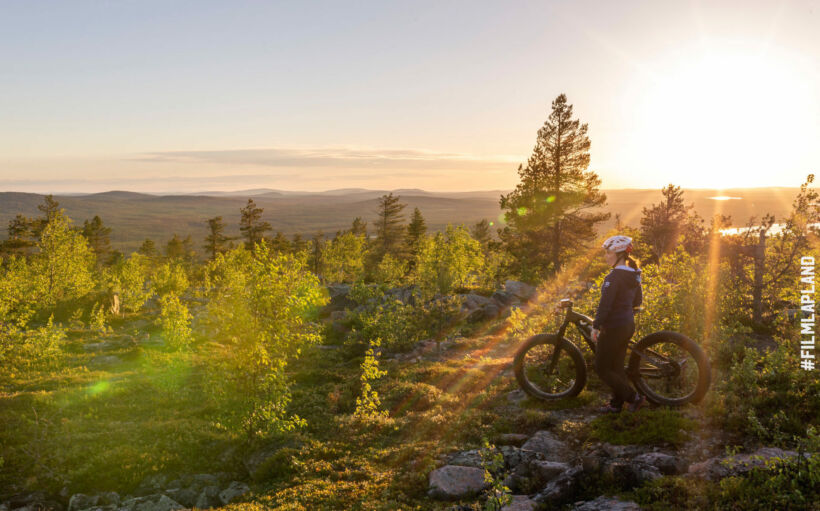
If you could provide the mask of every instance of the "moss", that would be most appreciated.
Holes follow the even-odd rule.
[[[681,415],[678,411],[662,408],[655,410],[644,409],[634,413],[626,412],[603,415],[590,422],[590,437],[599,440],[615,444],[663,444],[680,445],[688,439],[688,432],[696,427],[694,421]]]

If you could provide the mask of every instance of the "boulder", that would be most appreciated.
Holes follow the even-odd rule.
[[[228,487],[220,492],[218,496],[222,503],[226,505],[250,491],[249,485],[238,481],[232,481]]]
[[[552,504],[565,499],[577,491],[579,478],[583,471],[583,467],[577,466],[567,470],[547,484],[533,499],[539,504]]]
[[[68,507],[68,511],[77,511],[87,509],[98,505],[99,500],[99,496],[97,495],[90,496],[85,494],[78,493],[71,496]]]
[[[178,488],[176,489],[169,489],[165,491],[165,495],[177,502],[188,508],[192,507],[197,503],[198,493],[194,488]]]
[[[523,301],[528,301],[534,295],[536,288],[528,284],[522,282],[511,280],[507,280],[504,285],[504,290]]]
[[[500,511],[533,511],[537,504],[526,495],[512,495],[512,501],[508,504],[502,507]]]
[[[707,479],[713,481],[729,476],[740,475],[747,473],[756,467],[764,467],[770,458],[787,458],[797,456],[797,451],[785,451],[779,448],[769,447],[763,447],[752,453],[748,453],[731,456],[721,456],[710,458],[701,462],[690,465],[686,476]],[[806,458],[810,457],[810,453],[803,453]]]
[[[671,455],[659,452],[643,453],[635,457],[634,461],[644,463],[657,468],[663,475],[674,475],[686,473],[688,468],[686,461]]]
[[[565,463],[545,460],[534,460],[529,464],[530,472],[537,485],[542,486],[557,478],[565,472],[570,469],[569,465]]]
[[[575,456],[572,450],[568,447],[566,443],[557,438],[554,434],[546,430],[540,430],[533,435],[530,439],[521,446],[521,449],[533,451],[543,454],[545,460],[559,462],[568,462],[574,459]]]
[[[464,466],[448,465],[432,471],[429,475],[429,484],[428,495],[433,498],[445,500],[453,500],[472,497],[479,493],[488,486],[484,479],[484,470],[479,468]]]
[[[623,501],[614,497],[600,496],[594,500],[578,502],[572,508],[573,511],[640,511],[640,506],[636,503],[632,501]]]
[[[463,298],[462,303],[462,309],[469,311],[474,311],[488,305],[495,305],[493,301],[489,298],[473,293],[463,295],[459,295]]]
[[[509,306],[517,304],[520,304],[520,299],[515,295],[507,291],[502,291],[500,290],[495,292],[491,295],[491,299],[498,303],[499,305],[504,306]]]
[[[219,486],[208,486],[203,488],[196,501],[195,506],[200,509],[208,509],[216,507],[221,507],[222,503],[219,497]]]

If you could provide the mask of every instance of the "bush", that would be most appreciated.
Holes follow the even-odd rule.
[[[718,394],[712,398],[719,401],[712,414],[726,429],[755,438],[762,442],[786,446],[793,435],[800,435],[804,433],[806,425],[816,425],[820,412],[820,379],[810,371],[802,370],[799,365],[799,351],[794,343],[784,342],[777,349],[761,354],[751,348],[744,348],[742,356],[736,358],[724,380],[718,382]]]

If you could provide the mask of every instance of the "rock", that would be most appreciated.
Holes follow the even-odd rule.
[[[192,479],[194,483],[198,484],[200,486],[215,486],[218,484],[219,480],[217,476],[210,474],[195,474]]]
[[[646,482],[662,477],[660,471],[655,467],[637,462],[626,460],[616,460],[606,464],[603,468],[603,473],[609,477],[617,484],[623,488],[632,488],[640,485]]]
[[[530,471],[540,487],[548,483],[565,472],[570,469],[569,464],[544,460],[533,460],[529,465]]]
[[[206,486],[200,493],[194,506],[200,509],[207,509],[217,507],[221,507],[222,503],[219,497],[219,487],[215,486]]]
[[[463,466],[448,465],[432,471],[429,475],[429,485],[428,494],[430,497],[444,500],[453,500],[472,497],[479,493],[488,486],[484,479],[484,470],[479,468]]]
[[[519,298],[515,295],[507,291],[497,291],[492,294],[490,298],[499,304],[499,305],[504,306],[510,306],[516,304],[520,304]]]
[[[499,445],[506,445],[519,446],[519,447],[529,439],[529,435],[514,433],[507,433],[499,436],[496,443]]]
[[[42,491],[36,491],[27,493],[15,494],[2,504],[11,510],[30,511],[63,511],[64,507],[58,500],[58,496],[49,494]]]
[[[136,511],[170,511],[174,509],[186,509],[183,505],[166,495],[161,495],[159,499],[154,502],[148,501],[137,505]]]
[[[576,503],[572,509],[574,511],[640,511],[640,506],[636,503],[632,501],[623,501],[614,497],[600,496],[594,500]]]
[[[444,464],[449,465],[465,466],[470,467],[482,468],[482,462],[479,449],[474,449],[470,450],[457,452],[444,456]]]
[[[219,494],[219,498],[225,506],[232,502],[232,501],[250,491],[249,485],[238,481],[232,481],[229,487],[223,490]]]
[[[546,504],[558,502],[567,498],[577,490],[579,476],[584,471],[582,467],[577,466],[569,469],[551,481],[535,496],[534,500],[539,504]]]
[[[504,287],[505,291],[515,296],[523,301],[527,301],[534,295],[536,288],[528,284],[522,282],[511,280],[506,280]]]
[[[79,493],[71,496],[68,507],[68,511],[75,511],[87,509],[93,507],[97,505],[99,500],[99,496],[95,495],[91,496],[84,494]]]
[[[459,295],[463,298],[462,304],[462,308],[468,311],[473,311],[481,308],[487,305],[493,304],[493,301],[489,298],[473,293],[463,295]]]
[[[741,475],[747,473],[753,468],[766,466],[766,461],[774,457],[785,458],[797,456],[797,451],[785,451],[779,448],[769,447],[763,447],[750,454],[741,454],[726,457],[722,456],[714,457],[691,465],[686,476],[706,479],[712,481],[733,475]],[[804,453],[804,456],[809,457],[810,453]]]
[[[634,461],[641,462],[658,468],[661,473],[665,475],[673,475],[686,473],[688,468],[687,464],[684,460],[668,454],[657,452],[640,454],[634,458]]]
[[[535,509],[536,503],[532,500],[526,495],[512,495],[512,502],[502,507],[500,511],[532,511]]]
[[[543,454],[545,460],[560,462],[570,462],[575,456],[571,449],[562,441],[549,431],[545,430],[540,430],[533,435],[530,439],[521,446],[521,449],[538,452]]]
[[[176,489],[168,489],[165,493],[168,497],[188,508],[193,507],[196,503],[199,494],[193,489],[189,488],[178,488]]]
[[[507,395],[507,401],[515,404],[519,403],[527,398],[527,394],[521,389],[517,389],[510,391]]]

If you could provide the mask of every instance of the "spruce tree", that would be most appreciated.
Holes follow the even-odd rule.
[[[359,235],[364,236],[367,240],[367,223],[363,221],[360,217],[356,217],[353,221],[350,231],[355,235]]]
[[[205,240],[205,244],[203,247],[211,259],[215,259],[218,254],[224,252],[227,248],[227,243],[231,238],[224,235],[225,226],[223,222],[222,216],[217,216],[207,220],[209,233]]]
[[[110,238],[111,228],[105,226],[99,216],[95,215],[91,221],[85,220],[81,231],[83,235],[88,241],[89,245],[96,256],[97,265],[102,264],[105,258],[109,255],[111,250],[110,243]]]
[[[552,110],[548,119],[538,131],[536,144],[525,168],[519,165],[518,172],[521,180],[514,191],[500,197],[500,205],[505,214],[506,225],[499,233],[507,249],[515,260],[515,268],[524,279],[538,280],[559,271],[568,260],[587,249],[588,243],[596,237],[595,224],[609,219],[610,213],[590,213],[583,211],[604,205],[607,196],[599,191],[600,179],[594,171],[588,171],[590,141],[587,135],[588,126],[572,118],[572,107],[563,93],[552,102]]]
[[[411,220],[407,228],[407,245],[410,250],[411,256],[415,257],[418,252],[419,244],[426,233],[427,227],[424,219],[418,207],[415,207]]]
[[[377,215],[375,249],[374,254],[377,264],[387,254],[399,259],[403,258],[405,254],[404,238],[405,228],[403,224],[404,218],[402,211],[407,205],[400,203],[400,196],[393,196],[392,191],[390,193],[379,198]]]

